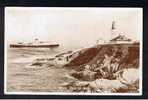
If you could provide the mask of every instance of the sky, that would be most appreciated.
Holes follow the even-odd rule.
[[[143,19],[142,12],[142,8],[90,8],[85,7],[83,8],[73,8],[65,7],[67,8],[53,7],[6,7],[5,10],[5,39],[7,43],[18,42],[30,42],[34,40],[35,38],[39,38],[42,41],[48,41],[52,43],[56,42],[57,43],[67,46],[87,46],[97,43],[95,42],[99,39],[109,40],[111,35],[111,29],[112,21],[115,21],[116,32],[121,33],[134,40],[138,40],[140,39],[140,35],[143,34],[143,28],[142,24]]]

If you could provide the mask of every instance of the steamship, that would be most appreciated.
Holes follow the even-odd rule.
[[[21,42],[14,44],[10,44],[10,48],[26,48],[24,47],[29,48],[52,48],[59,47],[59,44],[51,44],[48,42],[39,41],[39,39],[35,39],[35,41],[34,42],[26,43]]]

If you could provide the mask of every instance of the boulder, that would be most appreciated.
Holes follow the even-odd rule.
[[[103,92],[110,92],[108,93],[113,92],[117,89],[122,88],[120,87],[125,87],[127,86],[123,84],[118,80],[114,80],[102,79],[98,79],[92,82],[90,82],[90,86],[97,92],[97,91],[105,93]]]
[[[83,70],[85,71],[74,72],[71,74],[72,76],[80,80],[90,81],[91,80],[95,80],[95,75],[96,77],[97,72],[95,72],[88,70]]]
[[[126,84],[133,84],[139,80],[139,69],[135,68],[130,68],[122,70],[122,72],[118,73],[119,75],[118,74],[118,79],[122,82]]]

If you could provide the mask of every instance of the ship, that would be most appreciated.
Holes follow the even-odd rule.
[[[59,44],[56,43],[52,44],[48,42],[38,41],[40,40],[36,38],[35,41],[28,43],[19,42],[14,44],[10,44],[10,48],[54,48],[59,47]]]

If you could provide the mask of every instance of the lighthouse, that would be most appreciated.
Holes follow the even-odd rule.
[[[114,22],[113,20],[111,29],[114,30],[115,30],[115,20]]]
[[[115,38],[117,36],[116,29],[116,27],[115,23],[116,25],[115,21],[112,21],[111,32],[111,39]]]
[[[132,40],[128,38],[124,35],[122,34],[124,33],[118,33],[116,29],[115,21],[112,22],[111,31],[111,36],[110,43],[114,43],[118,44],[119,42],[119,44],[124,43],[132,43]]]

